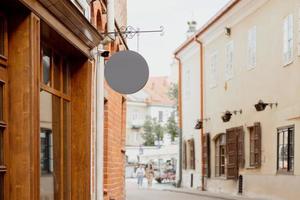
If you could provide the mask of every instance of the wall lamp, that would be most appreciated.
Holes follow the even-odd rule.
[[[202,120],[198,119],[194,128],[197,129],[202,129],[203,127],[203,121],[207,122],[208,120],[209,122],[210,118],[206,118]]]
[[[271,110],[273,106],[276,106],[277,108],[278,104],[279,103],[266,103],[261,100],[259,100],[257,104],[254,105],[257,112],[258,110],[258,112],[261,111],[266,110],[264,109],[268,106],[270,106]]]
[[[231,112],[232,111],[225,111],[224,115],[221,116],[223,122],[227,122],[230,121],[232,115],[234,114],[235,115],[239,113],[240,114],[242,114],[242,109],[238,110],[235,110]]]

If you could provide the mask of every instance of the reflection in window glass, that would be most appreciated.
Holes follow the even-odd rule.
[[[288,128],[280,129],[278,131],[278,159],[277,163],[279,172],[292,172],[294,169],[294,143],[293,145],[294,137],[294,128],[292,127]]]
[[[53,64],[54,78],[54,89],[58,90],[62,89],[60,88],[61,86],[61,78],[60,74],[61,68],[60,69],[61,65],[61,60],[60,56],[55,54],[54,57],[53,61],[55,62],[53,62],[54,66]]]
[[[5,40],[5,36],[4,38],[5,33],[3,32],[5,32],[4,25],[4,21],[3,17],[0,16],[0,55],[4,55],[4,50],[5,44],[4,46]]]
[[[42,63],[43,67],[43,83],[46,85],[50,86],[51,74],[51,52],[50,50],[45,48],[43,51]]]
[[[63,93],[68,94],[69,94],[70,82],[70,77],[69,66],[67,62],[65,61],[63,61],[63,67],[62,65],[63,75]]]
[[[42,130],[40,136],[40,157],[41,173],[44,174],[51,174],[53,171],[53,142],[51,130]]]

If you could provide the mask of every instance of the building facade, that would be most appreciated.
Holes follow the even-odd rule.
[[[139,163],[148,164],[146,163],[152,162],[156,167],[161,166],[165,162],[169,160],[173,160],[175,164],[178,159],[178,150],[177,152],[178,140],[172,142],[170,135],[166,132],[162,141],[155,141],[154,145],[148,147],[144,146],[145,141],[142,135],[144,134],[143,126],[148,116],[149,117],[156,120],[161,126],[165,126],[169,118],[173,115],[175,115],[175,106],[173,101],[169,99],[168,92],[171,85],[168,77],[150,77],[145,87],[141,91],[127,96],[127,111],[126,134],[126,177],[133,177],[134,175],[135,169]]]
[[[104,94],[103,109],[104,107],[103,128],[104,132],[103,139],[103,156],[102,158],[96,155],[97,159],[103,160],[103,168],[99,168],[96,170],[103,170],[103,185],[104,199],[125,200],[125,143],[126,129],[125,127],[126,123],[126,97],[112,90],[106,82],[103,83]],[[117,52],[128,49],[127,45],[125,40],[120,32],[120,27],[127,25],[127,0],[122,0],[114,3],[114,19],[113,30],[117,33],[110,35],[108,34],[104,37],[110,37],[114,40],[109,39],[103,43],[103,49],[109,50],[110,56]],[[107,33],[109,27],[108,14],[108,1],[96,1],[92,2],[94,23],[97,28],[99,33]],[[109,58],[108,56],[103,62],[103,65]]]
[[[101,42],[101,36],[78,7],[72,1],[61,1],[55,4],[51,1],[21,1],[2,1],[0,12],[0,37],[1,101],[1,142],[0,199],[7,199],[91,199],[92,193],[91,179],[92,175],[91,148],[91,139],[93,123],[92,116],[93,71],[95,67],[95,58],[90,51]]]
[[[176,51],[176,55],[180,57],[182,63],[184,63],[180,55],[185,53],[194,45],[198,44],[198,55],[200,74],[193,75],[200,80],[200,89],[196,92],[203,95],[203,109],[198,112],[203,112],[203,117],[199,117],[202,123],[202,128],[197,134],[203,133],[202,148],[200,164],[201,166],[200,179],[204,176],[203,188],[209,191],[222,193],[239,194],[257,198],[294,200],[300,194],[296,186],[300,184],[299,173],[300,167],[297,162],[300,158],[297,144],[299,140],[297,132],[299,125],[299,96],[296,90],[300,87],[298,78],[299,68],[299,29],[300,25],[299,16],[300,2],[295,0],[282,1],[278,0],[246,1],[231,1],[191,38]],[[187,76],[183,71],[186,65],[182,64],[182,114],[183,122],[185,117],[184,96],[185,91],[184,80]]]

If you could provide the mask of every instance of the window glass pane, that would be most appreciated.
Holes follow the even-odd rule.
[[[47,172],[40,174],[40,199],[60,199],[59,188],[60,190],[61,180],[61,136],[60,132],[61,128],[60,107],[60,98],[45,91],[40,91],[40,128],[41,126],[40,143],[41,141],[40,148],[41,146],[40,152],[41,172]]]
[[[5,36],[4,38],[5,33],[3,32],[5,32],[4,25],[4,18],[0,16],[0,55],[4,55],[5,51],[4,53],[5,43]]]
[[[44,48],[43,51],[42,63],[43,67],[43,83],[49,86],[50,86],[51,76],[51,50],[46,48]]]
[[[69,94],[70,86],[70,79],[69,64],[65,61],[63,61],[63,67],[62,65],[63,75],[63,93],[68,94]]]
[[[54,89],[58,90],[62,89],[60,88],[61,86],[61,75],[60,70],[61,72],[61,60],[60,56],[59,56],[56,54],[54,54],[53,64],[54,76]]]
[[[70,161],[71,154],[70,150],[71,148],[71,144],[70,125],[71,125],[70,118],[70,103],[66,101],[64,101],[63,106],[63,139],[64,147],[63,151],[64,159],[63,157],[64,163],[64,188],[64,198],[62,199],[70,199],[71,183],[71,174],[70,176],[71,168],[71,159]]]

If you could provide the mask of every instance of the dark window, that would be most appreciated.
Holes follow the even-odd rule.
[[[218,176],[224,176],[225,174],[225,167],[226,149],[226,143],[225,134],[220,134],[216,139],[215,143],[216,147],[215,151],[216,155],[214,156],[216,157],[215,162],[215,175]]]
[[[261,163],[261,130],[260,123],[255,123],[254,126],[249,128],[250,136],[250,166],[253,167],[260,167]]]
[[[203,146],[202,148],[204,160],[203,166],[205,173],[206,177],[210,178],[210,135],[211,134],[207,133],[205,134],[204,134],[202,138],[203,142]]]
[[[190,152],[189,160],[190,164],[189,162],[190,169],[193,169],[194,171],[195,167],[195,146],[194,139],[190,139],[192,140],[188,140],[189,146],[189,154]]]
[[[44,48],[43,51],[42,61],[43,71],[43,83],[46,85],[50,86],[51,80],[51,50],[46,48]]]
[[[3,17],[1,15],[0,18],[0,55],[4,55],[5,51],[4,53],[5,49],[5,22]]]
[[[183,169],[187,169],[187,150],[186,152],[187,148],[187,144],[186,143],[188,142],[184,141],[183,140],[183,145],[182,149],[183,147],[182,154],[182,167]]]
[[[278,139],[277,148],[278,149],[277,156],[277,168],[278,172],[288,173],[292,173],[294,170],[294,128],[292,125],[291,127],[283,128],[279,128],[277,134]]]
[[[41,150],[40,155],[40,161],[41,173],[44,174],[49,174],[53,172],[53,145],[52,134],[51,130],[44,130],[42,129],[40,136],[40,146]]]

